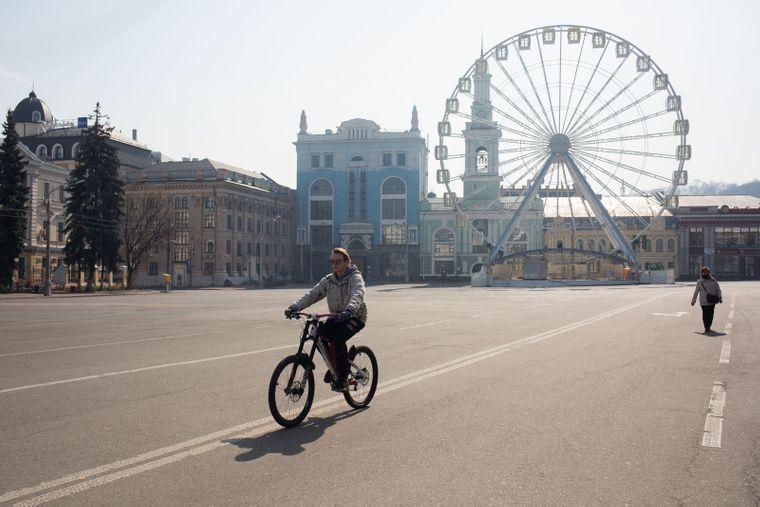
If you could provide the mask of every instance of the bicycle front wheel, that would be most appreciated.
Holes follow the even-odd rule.
[[[355,408],[362,408],[368,406],[374,395],[377,387],[378,379],[378,364],[375,356],[369,347],[363,346],[359,346],[352,349],[349,355],[350,363],[350,373],[348,379],[348,390],[344,392],[344,396],[348,404]]]
[[[313,371],[305,367],[306,362],[299,356],[295,355],[286,357],[278,364],[273,373],[269,384],[268,397],[271,414],[277,423],[287,428],[294,427],[301,423],[308,413],[313,401],[315,389]]]

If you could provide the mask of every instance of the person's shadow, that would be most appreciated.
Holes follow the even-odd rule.
[[[716,330],[711,330],[707,332],[704,332],[694,331],[695,334],[697,334],[705,336],[723,336],[727,335],[727,333],[715,331]]]
[[[339,421],[363,412],[363,410],[348,409],[343,412],[326,417],[308,417],[305,422],[294,428],[278,430],[254,438],[241,438],[225,440],[225,443],[230,443],[247,450],[235,457],[235,461],[244,462],[255,460],[268,454],[280,454],[288,456],[297,455],[305,450],[304,445],[318,440],[324,433],[326,429]]]

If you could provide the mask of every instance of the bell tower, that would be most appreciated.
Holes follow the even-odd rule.
[[[463,207],[467,208],[479,203],[490,208],[500,207],[499,199],[501,178],[499,172],[499,140],[501,136],[501,130],[493,122],[493,109],[490,99],[490,84],[491,76],[488,71],[488,66],[481,47],[481,54],[475,64],[475,70],[472,76],[474,92],[471,108],[471,121],[466,123],[464,132],[466,156],[465,161],[465,169],[463,177]]]

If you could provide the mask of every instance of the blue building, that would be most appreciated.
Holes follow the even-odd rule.
[[[418,128],[417,107],[412,110],[411,128],[406,131],[384,131],[373,121],[358,118],[345,121],[334,132],[329,129],[320,134],[309,133],[305,112],[301,114],[300,130],[295,144],[297,153],[297,210],[298,216],[297,241],[302,279],[316,280],[329,271],[329,251],[336,246],[346,247],[367,280],[402,281],[417,278],[419,273],[419,202],[427,191],[427,145]]]

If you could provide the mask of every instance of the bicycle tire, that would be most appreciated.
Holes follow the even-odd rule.
[[[306,379],[306,386],[301,386],[297,389],[302,389],[296,401],[300,401],[305,396],[306,398],[302,408],[292,417],[283,414],[278,404],[278,393],[284,399],[290,398],[293,402],[293,394],[285,392],[285,385],[280,385],[280,378],[284,371],[288,373],[284,380],[284,384],[287,384],[288,379],[292,371],[287,368],[293,365],[296,369],[295,382],[299,382],[307,363],[299,355],[293,355],[285,358],[278,364],[274,370],[269,384],[268,397],[270,412],[277,423],[286,428],[294,427],[301,423],[307,415],[311,407],[313,401],[315,388],[313,370],[309,369]]]
[[[354,408],[363,408],[369,405],[373,398],[377,387],[378,379],[378,365],[376,357],[370,348],[366,346],[353,347],[349,355],[349,359],[353,361],[358,356],[362,354],[366,355],[369,361],[369,365],[372,371],[367,372],[370,377],[365,385],[369,384],[368,390],[361,392],[365,394],[359,402],[357,394],[360,389],[354,390],[350,388],[343,393],[347,403]],[[362,385],[360,381],[357,385]],[[353,366],[350,368],[353,370]]]

